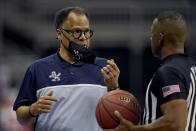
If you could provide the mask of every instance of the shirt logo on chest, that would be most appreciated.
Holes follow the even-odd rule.
[[[55,82],[56,81],[60,81],[61,79],[60,80],[61,73],[58,73],[57,75],[56,71],[52,71],[51,74],[50,76],[49,74],[49,79],[50,77],[51,81]]]

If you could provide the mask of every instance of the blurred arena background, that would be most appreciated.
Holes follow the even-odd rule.
[[[156,69],[159,64],[159,60],[155,58],[151,55],[150,42],[150,30],[153,18],[160,12],[167,10],[175,10],[183,14],[188,21],[189,29],[186,45],[186,53],[192,56],[196,59],[196,7],[196,2],[192,0],[0,0],[0,131],[30,131],[32,128],[19,126],[16,120],[15,112],[12,111],[12,106],[26,70],[29,65],[35,60],[53,53],[58,49],[59,45],[55,38],[56,38],[54,22],[54,16],[56,11],[67,6],[79,6],[87,9],[90,15],[91,27],[95,32],[91,42],[91,48],[95,51],[97,55],[110,59],[113,58],[118,65],[121,71],[120,80],[119,79],[121,89],[127,90],[135,94],[143,108],[144,100],[144,93],[152,74]]]

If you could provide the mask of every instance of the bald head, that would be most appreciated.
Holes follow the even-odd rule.
[[[170,11],[171,12],[166,12],[162,13],[156,18],[154,20],[153,25],[152,25],[155,31],[163,34],[167,41],[169,41],[171,43],[184,43],[185,37],[186,39],[187,29],[187,25],[185,20],[183,16],[180,14],[179,13]]]

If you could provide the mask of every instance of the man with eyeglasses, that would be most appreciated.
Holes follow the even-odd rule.
[[[14,105],[14,109],[16,112],[18,121],[24,125],[35,125],[34,128],[37,131],[103,131],[97,124],[95,116],[95,110],[98,99],[108,91],[118,88],[118,79],[120,72],[113,60],[107,60],[103,58],[96,57],[92,52],[88,50],[93,32],[90,28],[90,24],[88,15],[83,8],[76,7],[68,7],[57,12],[55,21],[57,38],[60,43],[60,48],[55,54],[39,60],[35,62],[28,68],[18,95]]]

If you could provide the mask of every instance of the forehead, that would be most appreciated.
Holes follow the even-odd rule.
[[[158,24],[158,19],[156,17],[153,21],[151,28],[155,28]]]
[[[156,17],[153,21],[151,28],[152,31],[156,31],[160,30],[160,25],[157,18]]]
[[[86,15],[84,14],[79,14],[72,12],[70,12],[68,16],[66,21],[63,23],[63,27],[72,28],[89,28],[89,21]]]

